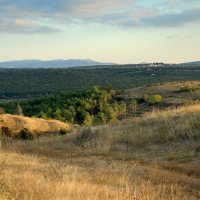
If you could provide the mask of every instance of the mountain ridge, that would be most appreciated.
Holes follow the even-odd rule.
[[[199,65],[200,63],[200,61],[193,61],[189,62],[181,63],[184,64],[195,65]]]
[[[0,68],[67,68],[74,67],[89,66],[93,66],[98,65],[96,66],[103,65],[111,65],[115,63],[108,63],[100,62],[88,59],[66,59],[68,60],[63,59],[47,60],[31,59],[29,60],[14,60],[10,61],[0,62]]]

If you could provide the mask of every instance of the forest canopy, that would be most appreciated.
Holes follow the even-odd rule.
[[[149,67],[146,65],[125,65],[121,66],[115,66],[104,68],[97,68],[91,67],[86,68],[54,69],[0,69],[0,99],[32,98],[52,94],[56,94],[60,92],[72,92],[81,89],[92,87],[94,85],[99,85],[103,87],[111,86],[117,89],[128,89],[145,85],[154,83],[158,83],[176,81],[196,80],[200,80],[200,66],[187,66],[165,65],[162,67]]]

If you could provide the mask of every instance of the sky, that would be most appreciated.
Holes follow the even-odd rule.
[[[200,60],[200,0],[0,0],[0,61],[27,59],[40,59],[44,60],[61,59],[91,59],[102,62],[125,63],[157,62],[176,63]]]

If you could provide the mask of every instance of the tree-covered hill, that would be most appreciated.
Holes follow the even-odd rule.
[[[125,65],[127,66],[113,67],[96,67],[87,68],[53,69],[0,69],[0,98],[3,99],[26,98],[37,97],[43,95],[56,93],[61,92],[67,92],[72,91],[83,88],[88,88],[94,85],[107,86],[111,86],[117,89],[127,89],[145,85],[146,84],[161,82],[179,81],[188,80],[200,80],[200,66],[176,66],[167,65],[163,67],[152,67]]]

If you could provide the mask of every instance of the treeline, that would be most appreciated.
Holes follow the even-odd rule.
[[[54,94],[61,92],[69,92],[74,91],[80,89],[88,88],[94,85],[99,85],[104,87],[111,86],[117,89],[127,89],[145,85],[146,84],[167,82],[174,81],[196,80],[200,80],[200,66],[173,66],[167,65],[163,67],[151,67],[153,68],[143,66],[139,67],[140,66],[130,67],[133,65],[125,65],[127,66],[100,68],[82,68],[60,69],[0,69],[0,99],[30,98],[37,97],[41,97],[45,95]]]
[[[104,124],[108,122],[112,121],[123,115],[127,112],[127,106],[133,108],[136,103],[134,99],[128,101],[123,98],[120,92],[111,88],[103,88],[94,86],[89,89],[80,90],[76,92],[70,93],[66,93],[54,95],[33,100],[25,100],[18,103],[16,102],[12,102],[5,104],[0,105],[7,113],[16,114],[16,112],[22,113],[26,116],[33,117],[37,117],[47,119],[56,119],[64,122],[68,122],[74,124],[78,124],[86,126],[90,126],[100,124]]]

